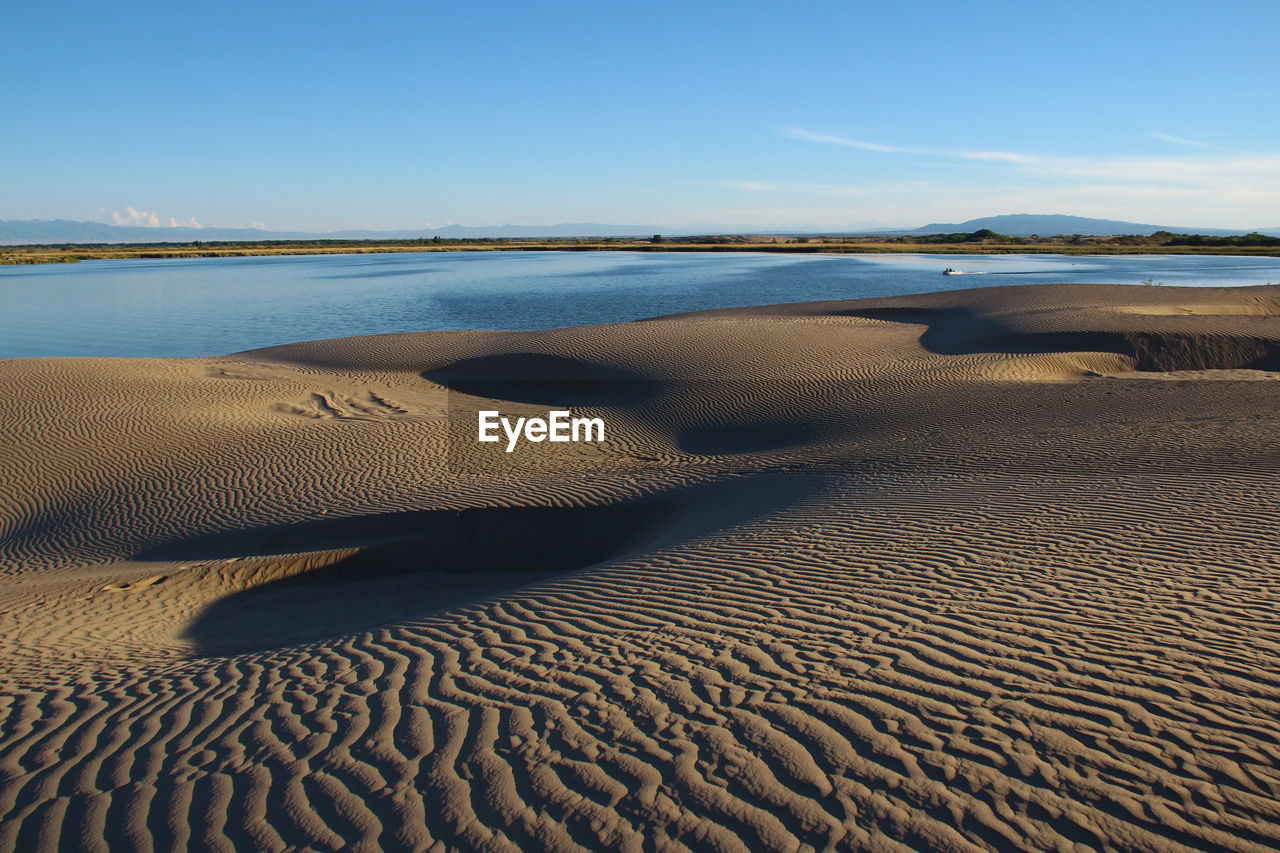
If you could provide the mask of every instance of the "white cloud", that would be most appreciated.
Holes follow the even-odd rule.
[[[160,227],[159,215],[154,212],[139,211],[129,205],[123,215],[118,211],[111,211],[111,219],[115,225],[137,225],[153,227]]]
[[[110,220],[114,225],[123,226],[169,227],[203,228],[203,227],[193,216],[183,221],[171,216],[165,217],[167,223],[163,222],[159,213],[136,209],[127,205],[123,213],[117,210],[110,211]],[[106,214],[105,209],[99,209],[98,214],[99,218],[105,218]]]

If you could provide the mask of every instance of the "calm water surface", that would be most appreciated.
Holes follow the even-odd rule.
[[[701,253],[605,253],[507,252],[300,256],[256,258],[94,261],[63,265],[0,267],[0,357],[57,356],[204,356],[317,338],[436,329],[533,329],[630,320],[707,308],[894,295],[1001,284],[1069,282],[1140,283],[1148,279],[1170,285],[1225,286],[1280,282],[1280,258],[1156,256],[1095,257],[1025,256],[858,256]],[[948,266],[982,275],[945,278],[939,273]]]

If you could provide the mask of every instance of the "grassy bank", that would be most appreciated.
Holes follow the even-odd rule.
[[[1228,237],[1158,233],[1154,235],[1035,237],[1022,238],[982,231],[973,233],[901,237],[810,237],[743,235],[653,238],[457,239],[435,239],[384,241],[328,240],[295,241],[32,245],[0,247],[0,264],[70,263],[85,260],[114,259],[146,259],[456,251],[605,251],[847,253],[1002,254],[1043,253],[1069,255],[1171,254],[1280,256],[1280,238],[1254,234]]]

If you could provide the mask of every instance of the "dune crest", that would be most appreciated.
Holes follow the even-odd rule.
[[[316,341],[204,360],[37,359],[0,361],[7,415],[0,454],[0,849],[767,850],[1259,850],[1280,847],[1280,396],[1280,368],[1280,287],[1215,289],[1060,285],[992,288],[893,298],[733,309],[542,332],[419,333]],[[533,413],[564,407],[605,419],[606,440],[597,444],[522,444],[511,453],[476,440],[477,411]]]

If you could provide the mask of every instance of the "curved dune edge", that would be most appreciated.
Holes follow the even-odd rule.
[[[1280,287],[1211,289],[1067,285],[994,288],[882,299],[734,309],[543,332],[420,333],[317,341],[206,360],[37,359],[0,362],[6,421],[0,439],[0,823],[0,849],[489,850],[1259,850],[1280,847],[1280,396],[1280,353]],[[564,406],[607,419],[603,445],[530,445],[510,454],[472,440],[479,409],[528,414]]]

